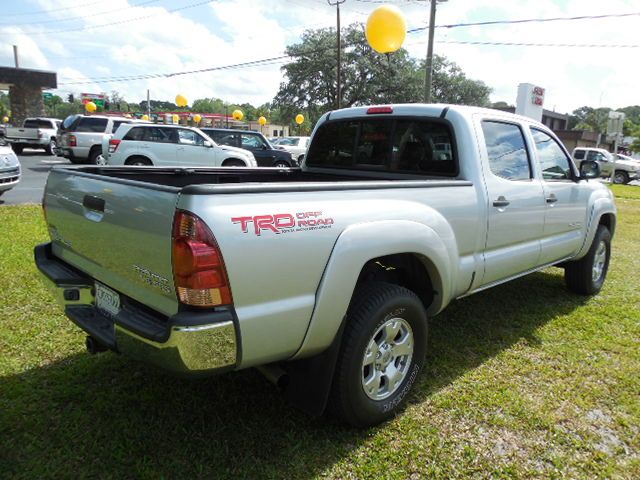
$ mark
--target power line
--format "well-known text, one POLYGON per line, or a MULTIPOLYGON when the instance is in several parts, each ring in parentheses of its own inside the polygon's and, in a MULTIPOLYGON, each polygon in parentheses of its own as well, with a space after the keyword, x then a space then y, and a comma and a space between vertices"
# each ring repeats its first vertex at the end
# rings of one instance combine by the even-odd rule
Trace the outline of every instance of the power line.
POLYGON ((438 43, 451 44, 480 45, 511 46, 543 47, 555 47, 588 48, 640 48, 640 44, 583 44, 561 43, 538 43, 516 42, 494 42, 472 41, 438 41, 438 43))
MULTIPOLYGON (((212 3, 217 0, 205 0, 196 3, 168 10, 152 15, 147 15, 119 21, 109 23, 68 29, 36 32, 28 32, 29 36, 37 35, 54 34, 82 31, 99 28, 130 23, 135 21, 144 20, 168 13, 171 13, 201 6, 207 4, 212 3)), ((2 26, 1 28, 6 28, 6 26, 2 26)))
POLYGON ((0 23, 0 27, 7 26, 33 25, 37 25, 69 21, 74 20, 90 18, 95 16, 104 15, 143 6, 160 1, 161 0, 147 0, 140 3, 131 5, 124 7, 116 9, 106 11, 96 12, 89 15, 71 17, 54 19, 46 20, 35 22, 32 21, 15 23, 17 22, 4 23, 0 23))
MULTIPOLYGON (((628 12, 630 13, 616 14, 588 15, 567 17, 533 18, 527 19, 507 20, 503 20, 476 22, 437 25, 433 28, 453 28, 475 26, 502 25, 507 24, 540 23, 562 21, 569 21, 590 20, 608 18, 619 18, 636 16, 640 16, 640 12, 628 12)), ((409 30, 407 33, 412 33, 429 29, 429 25, 424 27, 420 27, 409 30)))

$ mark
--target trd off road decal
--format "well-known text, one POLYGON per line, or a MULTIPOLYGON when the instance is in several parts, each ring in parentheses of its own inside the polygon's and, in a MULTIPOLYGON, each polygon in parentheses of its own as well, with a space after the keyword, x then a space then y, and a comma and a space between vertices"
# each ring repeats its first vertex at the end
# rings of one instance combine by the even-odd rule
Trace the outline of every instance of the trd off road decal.
POLYGON ((235 224, 240 224, 243 233, 247 233, 251 230, 255 235, 260 236, 263 231, 270 231, 276 234, 331 228, 334 223, 333 218, 322 216, 322 212, 300 212, 293 214, 285 213, 250 216, 234 217, 230 220, 235 224))

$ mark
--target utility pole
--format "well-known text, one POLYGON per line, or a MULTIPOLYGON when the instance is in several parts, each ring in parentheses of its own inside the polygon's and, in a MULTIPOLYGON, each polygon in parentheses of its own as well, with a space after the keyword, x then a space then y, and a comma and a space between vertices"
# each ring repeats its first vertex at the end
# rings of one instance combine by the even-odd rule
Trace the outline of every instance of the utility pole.
POLYGON ((429 26, 428 47, 425 65, 426 70, 425 74, 424 95, 424 103, 431 103, 432 99, 432 93, 431 95, 432 85, 433 55, 434 33, 435 28, 436 6, 436 0, 430 0, 430 17, 429 26))
POLYGON ((15 64, 15 68, 19 68, 19 60, 18 51, 18 47, 17 45, 13 45, 14 60, 15 64))
POLYGON ((333 2, 330 0, 326 0, 330 6, 336 6, 337 24, 337 78, 336 101, 337 109, 341 109, 341 43, 340 20, 340 10, 339 6, 347 0, 334 0, 333 2))
POLYGON ((147 115, 151 120, 151 114, 150 97, 150 91, 151 90, 147 89, 147 115))

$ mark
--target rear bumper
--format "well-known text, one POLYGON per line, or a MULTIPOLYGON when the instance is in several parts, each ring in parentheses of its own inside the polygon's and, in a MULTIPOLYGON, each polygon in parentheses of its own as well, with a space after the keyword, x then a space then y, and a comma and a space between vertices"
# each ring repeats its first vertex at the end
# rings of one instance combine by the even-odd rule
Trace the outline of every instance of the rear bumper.
POLYGON ((105 347, 181 375, 192 376, 215 374, 234 369, 239 359, 235 312, 230 308, 213 311, 184 311, 168 317, 148 309, 121 294, 122 308, 116 316, 110 316, 95 307, 95 281, 54 256, 51 251, 51 243, 38 245, 34 251, 36 264, 45 282, 65 311, 66 316, 105 347))

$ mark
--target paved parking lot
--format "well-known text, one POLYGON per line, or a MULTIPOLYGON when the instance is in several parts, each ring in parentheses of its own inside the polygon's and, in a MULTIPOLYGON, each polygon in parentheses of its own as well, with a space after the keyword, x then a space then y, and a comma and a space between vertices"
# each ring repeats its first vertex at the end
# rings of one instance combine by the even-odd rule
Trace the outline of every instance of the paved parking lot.
POLYGON ((12 205, 28 203, 41 203, 44 188, 47 176, 52 166, 62 164, 71 164, 68 160, 61 157, 47 155, 41 150, 37 150, 25 149, 19 158, 22 168, 22 177, 20 182, 17 186, 0 197, 0 205, 12 205))

